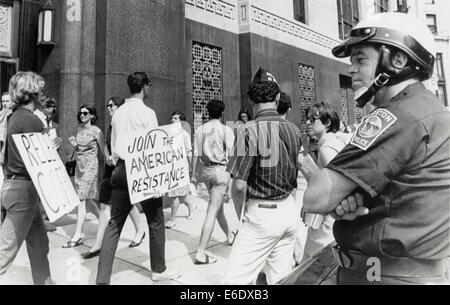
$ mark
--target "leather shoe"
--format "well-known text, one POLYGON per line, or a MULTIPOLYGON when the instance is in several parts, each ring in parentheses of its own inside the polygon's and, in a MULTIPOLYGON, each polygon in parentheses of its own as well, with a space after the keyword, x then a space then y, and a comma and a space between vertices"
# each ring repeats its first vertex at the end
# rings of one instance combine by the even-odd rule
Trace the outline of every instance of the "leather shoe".
POLYGON ((81 254, 81 257, 84 259, 90 259, 95 257, 99 255, 100 251, 101 250, 99 250, 92 252, 88 252, 81 254))
POLYGON ((173 280, 178 278, 182 275, 181 274, 178 270, 174 270, 166 269, 164 272, 160 273, 153 272, 151 276, 152 281, 156 282, 160 281, 164 281, 173 280))
POLYGON ((129 246, 131 248, 137 247, 141 244, 145 237, 145 232, 144 232, 140 241, 136 243, 137 242, 132 241, 129 246))

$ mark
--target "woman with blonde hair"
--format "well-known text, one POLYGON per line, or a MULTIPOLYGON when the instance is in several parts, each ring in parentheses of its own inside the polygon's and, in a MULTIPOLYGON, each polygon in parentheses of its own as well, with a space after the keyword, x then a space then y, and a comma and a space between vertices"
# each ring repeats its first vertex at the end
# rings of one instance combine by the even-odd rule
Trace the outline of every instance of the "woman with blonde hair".
POLYGON ((0 133, 6 133, 6 151, 3 168, 5 175, 5 180, 2 187, 1 198, 1 204, 6 212, 6 217, 1 227, 0 234, 0 275, 4 274, 12 264, 23 242, 26 241, 32 274, 34 284, 40 285, 45 284, 52 284, 48 259, 49 245, 47 234, 39 209, 39 197, 13 139, 13 135, 27 133, 43 133, 44 127, 40 119, 33 114, 39 101, 45 82, 42 77, 33 72, 19 72, 10 79, 9 90, 12 101, 17 105, 8 119, 6 129, 2 126, 0 133))

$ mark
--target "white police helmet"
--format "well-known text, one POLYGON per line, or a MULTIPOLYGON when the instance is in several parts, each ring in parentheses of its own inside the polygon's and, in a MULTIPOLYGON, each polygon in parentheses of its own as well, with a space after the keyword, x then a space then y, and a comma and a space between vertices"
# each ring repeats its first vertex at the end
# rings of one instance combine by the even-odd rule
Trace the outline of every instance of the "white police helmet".
MULTIPOLYGON (((356 25, 348 35, 347 39, 333 49, 332 53, 339 58, 347 57, 351 55, 351 49, 355 46, 365 44, 374 44, 383 45, 389 48, 392 47, 402 51, 408 55, 412 61, 411 73, 415 75, 419 75, 422 80, 432 78, 436 54, 436 48, 434 39, 428 27, 420 20, 404 13, 389 12, 374 15, 356 25)), ((385 71, 379 71, 380 73, 385 71)))

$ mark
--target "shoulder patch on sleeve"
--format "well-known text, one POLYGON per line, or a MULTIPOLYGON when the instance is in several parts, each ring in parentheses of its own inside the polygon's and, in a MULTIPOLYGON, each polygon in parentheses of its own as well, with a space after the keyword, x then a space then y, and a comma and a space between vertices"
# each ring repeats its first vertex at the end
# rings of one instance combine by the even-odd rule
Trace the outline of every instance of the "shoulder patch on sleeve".
POLYGON ((397 121, 397 117, 387 110, 385 109, 377 109, 369 115, 363 119, 363 121, 355 133, 352 139, 350 144, 351 144, 365 151, 389 128, 397 121))

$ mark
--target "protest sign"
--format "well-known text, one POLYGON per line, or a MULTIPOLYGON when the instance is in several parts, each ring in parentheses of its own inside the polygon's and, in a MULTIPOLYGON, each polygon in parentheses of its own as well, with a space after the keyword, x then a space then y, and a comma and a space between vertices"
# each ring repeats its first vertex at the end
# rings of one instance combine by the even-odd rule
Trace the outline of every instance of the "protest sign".
POLYGON ((130 134, 127 138, 125 162, 127 174, 128 189, 131 203, 135 204, 152 197, 157 193, 163 194, 181 187, 187 186, 190 182, 189 173, 189 164, 186 152, 181 124, 174 124, 166 126, 162 126, 156 129, 130 134))
POLYGON ((77 207, 80 202, 64 166, 48 134, 36 133, 22 134, 13 135, 13 139, 19 151, 28 172, 37 191, 50 222, 54 222, 77 207))

